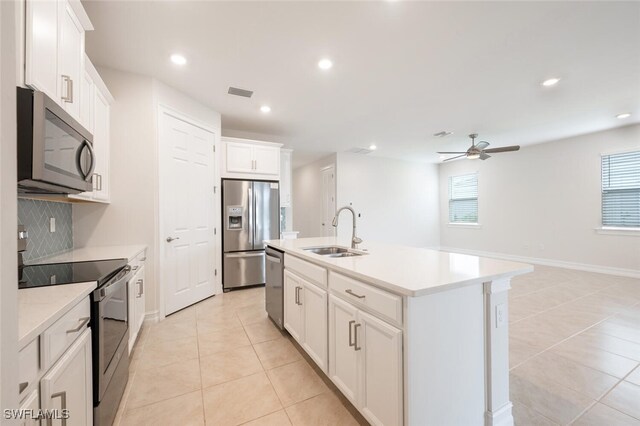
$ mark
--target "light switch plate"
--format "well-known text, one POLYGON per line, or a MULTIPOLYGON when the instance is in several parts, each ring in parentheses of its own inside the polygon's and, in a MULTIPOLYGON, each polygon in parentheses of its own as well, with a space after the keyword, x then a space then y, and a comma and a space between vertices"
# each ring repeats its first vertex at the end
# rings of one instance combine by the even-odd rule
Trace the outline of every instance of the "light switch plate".
POLYGON ((50 231, 51 233, 55 233, 56 231, 55 217, 51 217, 49 223, 50 221, 49 225, 50 231))

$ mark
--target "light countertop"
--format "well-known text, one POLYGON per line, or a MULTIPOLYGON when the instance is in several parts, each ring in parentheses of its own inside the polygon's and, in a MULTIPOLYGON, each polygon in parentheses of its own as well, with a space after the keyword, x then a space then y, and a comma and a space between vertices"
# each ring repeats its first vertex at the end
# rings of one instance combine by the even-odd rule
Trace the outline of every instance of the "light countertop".
POLYGON ((36 260, 32 262, 28 262, 29 265, 40 264, 78 262, 117 259, 126 259, 129 261, 133 260, 137 255, 147 248, 145 245, 122 245, 120 246, 97 246, 74 249, 61 253, 36 260))
POLYGON ((18 290, 18 336, 19 348, 24 347, 87 296, 97 287, 97 282, 79 283, 21 289, 18 290))
POLYGON ((533 271, 533 265, 470 255, 381 243, 365 242, 359 245, 360 252, 366 249, 367 255, 341 258, 331 258, 303 250, 303 248, 332 245, 350 247, 350 242, 333 237, 275 240, 267 241, 267 245, 330 269, 361 280, 396 294, 413 297, 454 289, 478 282, 484 282, 527 273, 533 271))

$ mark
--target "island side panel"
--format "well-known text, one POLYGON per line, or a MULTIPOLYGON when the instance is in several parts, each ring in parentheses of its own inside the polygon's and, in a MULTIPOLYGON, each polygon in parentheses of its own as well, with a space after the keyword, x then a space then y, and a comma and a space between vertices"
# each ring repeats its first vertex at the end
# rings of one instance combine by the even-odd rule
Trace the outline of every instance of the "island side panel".
POLYGON ((418 297, 408 297, 406 302, 405 367, 406 412, 405 425, 413 426, 430 425, 484 425, 485 418, 485 313, 483 282, 464 287, 418 297))

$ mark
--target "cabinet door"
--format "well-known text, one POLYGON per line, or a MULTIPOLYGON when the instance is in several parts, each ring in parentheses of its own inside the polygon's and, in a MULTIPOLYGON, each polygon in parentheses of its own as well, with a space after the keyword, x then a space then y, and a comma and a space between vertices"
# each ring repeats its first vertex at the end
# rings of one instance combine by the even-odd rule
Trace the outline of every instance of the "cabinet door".
POLYGON ((327 292, 319 287, 304 280, 302 281, 304 288, 303 296, 301 301, 303 311, 304 341, 302 346, 322 371, 326 373, 327 369, 327 292))
POLYGON ((256 146, 253 148, 254 168, 254 173, 263 174, 276 175, 276 180, 280 173, 280 149, 276 147, 264 146, 256 146))
POLYGON ((304 341, 303 316, 302 306, 304 294, 304 286, 299 277, 285 269, 284 276, 284 326, 289 332, 301 345, 304 341))
POLYGON ((132 322, 134 327, 137 335, 139 333, 144 321, 145 315, 145 270, 143 266, 139 271, 136 281, 137 292, 135 296, 135 316, 132 322))
POLYGON ((85 71, 81 80, 80 97, 80 124, 93 134, 94 130, 94 82, 90 75, 85 71))
POLYGON ((26 2, 25 55, 25 83, 29 86, 45 93, 50 97, 57 100, 59 78, 57 70, 58 52, 58 18, 59 6, 57 1, 31 0, 26 2))
POLYGON ((355 349, 353 332, 355 323, 357 322, 357 309, 351 305, 332 295, 329 295, 329 370, 328 375, 334 383, 340 390, 354 405, 358 406, 357 396, 358 394, 358 355, 355 349))
POLYGON ((233 173, 255 173, 254 169, 253 154, 253 149, 251 145, 239 143, 226 142, 226 171, 233 173))
MULTIPOLYGON (((93 424, 93 415, 91 347, 91 330, 87 329, 49 371, 41 380, 41 405, 43 409, 58 409, 63 415, 67 409, 70 415, 65 424, 69 426, 84 426, 93 424)), ((62 420, 54 420, 53 424, 62 424, 62 420)))
POLYGON ((355 334, 356 340, 356 349, 359 349, 359 362, 361 382, 360 409, 367 420, 374 425, 383 425, 387 426, 402 425, 403 412, 402 367, 402 331, 366 313, 358 311, 358 329, 355 334))
POLYGON ((110 200, 109 169, 110 171, 110 140, 109 136, 110 108, 108 101, 100 91, 96 89, 95 93, 94 112, 94 144, 93 144, 96 157, 96 165, 94 171, 94 191, 93 198, 97 200, 106 202, 110 200))
POLYGON ((292 203, 291 199, 292 187, 291 152, 289 151, 282 151, 281 153, 280 172, 280 201, 281 207, 291 207, 292 203))
MULTIPOLYGON (((29 412, 37 413, 40 407, 39 400, 39 393, 37 388, 25 398, 20 407, 20 410, 22 410, 22 413, 29 412)), ((40 421, 38 419, 30 418, 20 419, 19 424, 21 426, 35 426, 40 425, 40 421)))
POLYGON ((82 84, 83 72, 84 38, 84 30, 67 1, 61 1, 60 20, 58 51, 58 66, 59 76, 58 87, 59 101, 69 113, 80 121, 80 92, 82 84))

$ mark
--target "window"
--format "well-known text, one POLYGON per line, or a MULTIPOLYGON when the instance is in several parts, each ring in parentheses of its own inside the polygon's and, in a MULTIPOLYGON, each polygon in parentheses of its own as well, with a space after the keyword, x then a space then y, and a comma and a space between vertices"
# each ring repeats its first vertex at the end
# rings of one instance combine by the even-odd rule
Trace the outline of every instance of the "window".
POLYGON ((629 227, 636 228, 640 227, 640 151, 622 153, 602 156, 602 226, 607 227, 629 227))
POLYGON ((478 223, 478 178, 477 173, 465 175, 455 176, 449 176, 449 223, 478 223))

